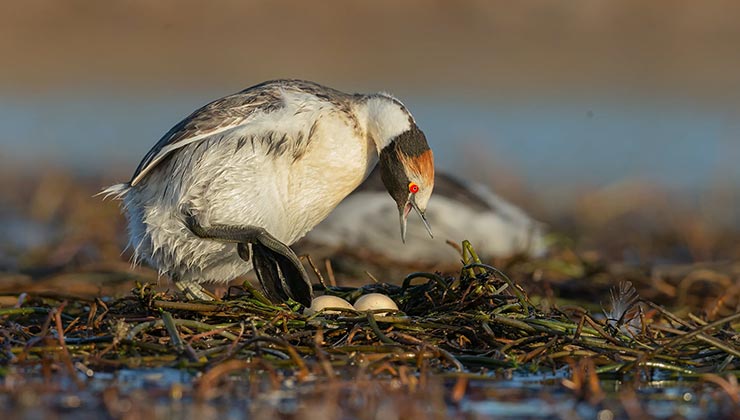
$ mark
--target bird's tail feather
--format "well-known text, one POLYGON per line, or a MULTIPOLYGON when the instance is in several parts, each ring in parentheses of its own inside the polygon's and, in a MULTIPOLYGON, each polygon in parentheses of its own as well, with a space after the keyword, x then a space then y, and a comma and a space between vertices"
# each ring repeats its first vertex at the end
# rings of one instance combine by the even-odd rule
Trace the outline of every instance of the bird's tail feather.
POLYGON ((115 199, 121 199, 130 189, 130 183, 122 183, 120 184, 116 184, 108 187, 104 189, 95 195, 96 197, 102 195, 104 200, 112 197, 115 199))

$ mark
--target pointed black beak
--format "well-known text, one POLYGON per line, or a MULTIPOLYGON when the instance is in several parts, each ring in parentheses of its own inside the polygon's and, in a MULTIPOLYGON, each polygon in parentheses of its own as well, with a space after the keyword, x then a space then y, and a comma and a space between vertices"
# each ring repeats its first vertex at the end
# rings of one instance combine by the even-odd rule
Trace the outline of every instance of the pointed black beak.
POLYGON ((400 220, 402 241, 405 243, 405 239, 407 227, 407 219, 410 212, 412 208, 416 210, 417 214, 419 215, 423 222, 426 229, 433 239, 433 235, 431 227, 427 220, 423 211, 421 211, 415 201, 415 196, 410 193, 405 205, 400 209, 400 220))

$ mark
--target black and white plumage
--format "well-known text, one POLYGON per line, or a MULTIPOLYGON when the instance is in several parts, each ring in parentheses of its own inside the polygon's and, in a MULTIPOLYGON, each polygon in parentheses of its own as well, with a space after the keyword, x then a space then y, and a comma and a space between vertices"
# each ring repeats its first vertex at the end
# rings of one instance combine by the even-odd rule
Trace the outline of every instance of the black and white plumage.
POLYGON ((387 190, 396 202, 404 238, 406 218, 413 207, 426 223, 424 213, 434 185, 433 157, 423 134, 403 104, 388 94, 348 94, 310 82, 295 80, 277 80, 263 83, 214 101, 197 110, 167 132, 144 158, 128 183, 111 186, 103 192, 123 199, 135 261, 144 260, 172 278, 177 286, 192 298, 207 298, 200 284, 207 282, 226 282, 249 271, 253 263, 268 296, 277 301, 292 298, 305 304, 310 302, 312 292, 303 267, 288 247, 321 221, 364 180, 379 161, 387 190))
POLYGON ((430 202, 434 210, 429 216, 429 221, 435 228, 435 238, 428 238, 425 231, 417 226, 409 227, 409 240, 414 246, 398 246, 394 231, 380 221, 390 218, 396 209, 381 197, 384 195, 380 172, 376 169, 353 193, 340 203, 332 213, 301 240, 298 245, 300 252, 310 253, 314 256, 329 258, 333 255, 348 252, 381 257, 383 261, 403 266, 425 267, 429 269, 438 269, 459 266, 460 254, 445 242, 449 240, 459 243, 466 239, 471 241, 481 258, 506 257, 521 255, 532 257, 542 257, 547 251, 545 238, 546 226, 481 184, 466 182, 440 171, 435 173, 435 192, 430 202))

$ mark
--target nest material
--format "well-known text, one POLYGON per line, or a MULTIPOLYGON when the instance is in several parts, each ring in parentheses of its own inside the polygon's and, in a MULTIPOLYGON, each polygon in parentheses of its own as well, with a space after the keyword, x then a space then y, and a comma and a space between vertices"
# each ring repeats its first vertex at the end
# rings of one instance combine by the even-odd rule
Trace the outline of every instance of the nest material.
POLYGON ((432 273, 412 273, 399 286, 381 283, 356 288, 317 286, 326 292, 352 301, 366 292, 383 292, 398 302, 401 311, 383 316, 347 310, 341 313, 304 315, 298 303, 275 305, 248 283, 233 289, 219 302, 184 302, 169 294, 154 292, 149 285, 137 285, 131 295, 118 300, 76 300, 57 295, 20 295, 17 307, 0 309, 3 356, 5 365, 46 366, 52 363, 66 370, 153 366, 181 366, 221 372, 231 365, 273 372, 280 370, 295 373, 298 378, 341 375, 342 369, 358 368, 377 374, 422 371, 480 373, 517 369, 530 371, 576 367, 578 359, 587 359, 596 375, 650 379, 657 370, 664 377, 697 377, 704 374, 737 374, 740 357, 738 327, 740 312, 712 322, 693 316, 680 318, 660 306, 638 299, 628 284, 614 290, 610 312, 595 315, 581 308, 534 304, 527 294, 500 271, 477 260, 473 248, 465 244, 464 264, 458 277, 448 277, 432 273))

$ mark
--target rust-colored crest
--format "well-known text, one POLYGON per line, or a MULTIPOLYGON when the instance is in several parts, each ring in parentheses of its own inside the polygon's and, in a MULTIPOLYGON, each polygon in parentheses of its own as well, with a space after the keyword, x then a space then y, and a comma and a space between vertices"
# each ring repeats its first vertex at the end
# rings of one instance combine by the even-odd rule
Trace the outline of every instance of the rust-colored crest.
POLYGON ((432 185, 434 180, 434 166, 433 153, 431 149, 429 149, 417 156, 408 156, 401 154, 399 157, 404 166, 405 166, 411 171, 419 175, 420 177, 426 185, 432 185))

